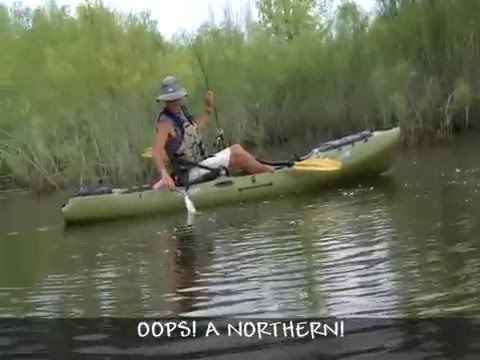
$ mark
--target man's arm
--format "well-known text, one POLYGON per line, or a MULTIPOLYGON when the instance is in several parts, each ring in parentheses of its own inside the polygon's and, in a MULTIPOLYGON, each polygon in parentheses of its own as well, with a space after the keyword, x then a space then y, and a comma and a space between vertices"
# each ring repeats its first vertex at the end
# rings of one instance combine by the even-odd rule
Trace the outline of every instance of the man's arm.
POLYGON ((195 121, 200 131, 201 130, 206 126, 206 125, 212 113, 212 110, 207 108, 205 108, 203 112, 195 119, 195 121))
POLYGON ((204 110, 195 120, 197 125, 200 130, 204 128, 206 125, 212 113, 213 107, 213 92, 209 90, 206 94, 205 101, 205 106, 204 110))
POLYGON ((169 135, 173 129, 170 123, 166 121, 163 121, 158 124, 157 128, 157 132, 156 136, 152 155, 156 166, 159 173, 167 172, 167 160, 166 156, 165 147, 169 135))

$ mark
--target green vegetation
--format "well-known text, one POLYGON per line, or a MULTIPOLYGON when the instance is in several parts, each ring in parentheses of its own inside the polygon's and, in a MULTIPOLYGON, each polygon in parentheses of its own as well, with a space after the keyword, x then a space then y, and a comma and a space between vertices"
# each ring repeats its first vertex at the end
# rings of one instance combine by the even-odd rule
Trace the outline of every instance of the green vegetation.
MULTIPOLYGON (((214 92, 219 118, 227 138, 235 142, 248 141, 263 146, 276 146, 288 140, 319 141, 365 129, 402 125, 405 143, 411 145, 423 144, 432 139, 447 138, 457 131, 474 131, 479 129, 480 71, 477 64, 480 59, 480 2, 468 0, 378 0, 378 14, 372 19, 348 1, 333 12, 329 0, 257 0, 260 21, 254 22, 248 13, 242 23, 235 23, 228 15, 220 26, 205 25, 194 34, 167 41, 158 32, 147 14, 128 15, 111 12, 99 2, 82 4, 72 14, 52 2, 42 8, 32 10, 19 5, 9 8, 0 5, 0 41, 2 48, 0 59, 0 174, 13 174, 19 182, 37 189, 58 188, 68 184, 75 186, 101 177, 120 185, 134 184, 145 180, 145 164, 140 155, 153 139, 153 126, 158 104, 154 102, 163 76, 173 74, 180 78, 191 94, 189 100, 193 113, 202 106, 205 84, 196 53, 200 55, 210 85, 214 92)), ((209 138, 216 132, 213 118, 209 138)))

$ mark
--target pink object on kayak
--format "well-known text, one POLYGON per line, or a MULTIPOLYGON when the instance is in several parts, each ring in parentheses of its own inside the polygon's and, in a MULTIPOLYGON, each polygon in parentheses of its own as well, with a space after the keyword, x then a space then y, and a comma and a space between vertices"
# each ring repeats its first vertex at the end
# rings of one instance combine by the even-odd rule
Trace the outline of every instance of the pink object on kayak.
POLYGON ((162 178, 161 180, 160 180, 156 183, 153 185, 153 189, 158 190, 162 188, 163 187, 165 187, 165 183, 162 178))

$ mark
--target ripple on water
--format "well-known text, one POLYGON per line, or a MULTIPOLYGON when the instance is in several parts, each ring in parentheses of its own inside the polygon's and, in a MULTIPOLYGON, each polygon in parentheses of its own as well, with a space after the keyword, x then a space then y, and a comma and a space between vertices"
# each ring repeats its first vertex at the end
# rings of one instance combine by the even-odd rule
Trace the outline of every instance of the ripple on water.
MULTIPOLYGON (((300 316, 362 316, 367 317, 469 315, 479 313, 480 258, 478 214, 479 188, 478 169, 459 165, 434 173, 419 162, 413 174, 393 190, 367 187, 334 191, 300 201, 292 200, 214 211, 195 220, 195 235, 189 236, 189 227, 182 228, 163 218, 129 227, 109 225, 94 231, 84 230, 68 235, 44 249, 51 240, 48 231, 34 231, 49 223, 35 225, 29 233, 42 241, 31 242, 25 247, 35 252, 42 261, 32 260, 31 275, 17 269, 17 262, 2 262, 2 280, 11 280, 4 275, 16 271, 22 285, 0 287, 2 316, 26 315, 45 316, 145 316, 158 318, 164 315, 205 316, 295 317, 300 316), (177 230, 174 247, 164 239, 172 236, 174 226, 177 230)), ((21 233, 5 242, 5 254, 10 254, 12 244, 22 244, 26 237, 23 227, 4 230, 21 233)), ((366 322, 360 322, 357 330, 370 339, 377 337, 376 329, 366 322)), ((375 350, 360 340, 354 351, 367 358, 375 350)), ((86 343, 97 340, 96 334, 75 339, 86 343)), ((12 346, 1 337, 0 346, 12 346)), ((390 346, 384 342, 377 347, 390 346)))
MULTIPOLYGON (((273 217, 255 227, 236 229, 225 229, 215 234, 215 258, 208 270, 203 272, 197 283, 202 284, 201 291, 208 293, 209 301, 199 302, 194 314, 229 314, 238 316, 249 314, 281 316, 293 312, 321 315, 330 312, 337 314, 368 314, 380 311, 395 310, 396 298, 395 281, 389 261, 389 242, 395 235, 389 218, 384 209, 374 209, 370 212, 360 212, 365 203, 354 199, 344 204, 344 208, 323 203, 306 205, 308 219, 299 219, 298 213, 292 213, 290 219, 284 215, 273 217), (306 220, 309 225, 303 225, 298 228, 299 220, 306 220)), ((182 291, 199 291, 198 285, 182 291)))
MULTIPOLYGON (((52 269, 29 294, 29 301, 35 308, 31 313, 62 312, 60 303, 67 303, 73 313, 85 308, 80 298, 90 296, 85 302, 96 304, 88 311, 101 314, 149 312, 215 315, 259 315, 280 316, 294 313, 306 316, 335 315, 368 315, 410 313, 431 313, 447 307, 453 296, 465 293, 465 298, 454 299, 454 309, 474 309, 480 270, 476 260, 480 256, 478 244, 469 240, 478 229, 475 193, 478 189, 478 173, 459 166, 460 171, 449 172, 431 187, 420 175, 401 181, 401 185, 384 191, 381 186, 367 186, 336 190, 300 200, 291 199, 214 211, 199 216, 187 226, 159 221, 153 225, 132 225, 132 231, 125 226, 106 226, 106 230, 78 232, 67 245, 57 242, 51 247, 64 252, 69 264, 52 269), (169 236, 178 244, 173 246, 167 244, 169 236), (191 303, 174 310, 182 301, 191 303)), ((19 289, 17 296, 24 296, 19 289)))

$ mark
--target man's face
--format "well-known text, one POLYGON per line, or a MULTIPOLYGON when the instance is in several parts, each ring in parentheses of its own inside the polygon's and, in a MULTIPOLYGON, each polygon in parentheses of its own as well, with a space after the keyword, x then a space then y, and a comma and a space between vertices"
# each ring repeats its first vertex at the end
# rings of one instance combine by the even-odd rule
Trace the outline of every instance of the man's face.
POLYGON ((166 104, 167 107, 172 110, 176 110, 176 111, 180 110, 181 106, 183 103, 183 98, 180 99, 172 101, 167 101, 166 104))

